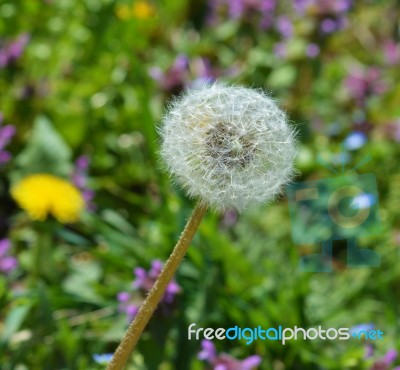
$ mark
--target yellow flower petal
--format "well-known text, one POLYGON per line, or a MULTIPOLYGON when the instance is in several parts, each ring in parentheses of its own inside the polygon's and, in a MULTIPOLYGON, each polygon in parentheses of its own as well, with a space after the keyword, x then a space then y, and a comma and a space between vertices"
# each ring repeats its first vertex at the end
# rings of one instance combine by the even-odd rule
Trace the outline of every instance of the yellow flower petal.
POLYGON ((132 11, 134 17, 140 19, 147 19, 153 16, 155 12, 155 10, 153 6, 146 1, 142 0, 141 1, 137 1, 133 4, 132 11))
POLYGON ((20 207, 25 210, 31 219, 40 221, 44 221, 49 215, 53 215, 60 223, 69 223, 77 221, 81 212, 85 208, 85 203, 81 194, 77 188, 67 181, 61 178, 47 174, 34 174, 23 179, 11 189, 11 194, 20 207))

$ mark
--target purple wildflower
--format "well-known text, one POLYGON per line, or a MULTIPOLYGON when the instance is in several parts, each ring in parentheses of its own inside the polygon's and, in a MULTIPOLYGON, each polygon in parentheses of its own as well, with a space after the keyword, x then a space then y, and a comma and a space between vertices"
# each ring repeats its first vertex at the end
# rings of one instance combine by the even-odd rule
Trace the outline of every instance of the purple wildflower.
POLYGON ((200 86, 205 82, 210 82, 214 81, 219 77, 223 75, 231 76, 236 74, 237 70, 233 67, 223 71, 220 69, 212 66, 210 60, 204 57, 198 57, 190 60, 186 55, 181 54, 176 58, 171 67, 169 67, 164 73, 160 68, 156 67, 150 68, 149 73, 152 78, 158 82, 161 89, 167 92, 175 92, 180 89, 188 87, 193 88, 200 86))
POLYGON ((20 58, 24 50, 30 39, 30 35, 25 33, 18 36, 14 41, 10 41, 0 46, 0 68, 3 68, 14 62, 20 58))
POLYGON ((329 34, 342 29, 346 27, 348 23, 348 18, 344 15, 337 15, 333 16, 330 16, 323 19, 320 23, 320 28, 324 33, 329 34))
POLYGON ((310 58, 314 58, 319 55, 320 51, 320 49, 318 45, 314 43, 309 43, 306 48, 306 55, 310 58))
MULTIPOLYGON (((162 262, 158 260, 153 260, 149 271, 147 271, 143 268, 139 267, 135 268, 133 272, 135 276, 135 280, 132 284, 133 288, 144 296, 151 290, 162 270, 162 262)), ((139 305, 134 299, 134 295, 128 292, 120 292, 117 296, 119 303, 119 310, 126 314, 129 322, 133 320, 139 309, 139 305)), ((175 300, 176 295, 180 293, 181 288, 174 279, 168 285, 162 300, 160 306, 164 313, 169 313, 170 310, 175 300)))
POLYGON ((191 62, 190 66, 191 71, 196 78, 188 85, 191 87, 201 86, 205 82, 212 82, 216 80, 223 73, 217 69, 212 67, 210 60, 207 58, 200 57, 195 59, 191 62))
POLYGON ((334 3, 334 8, 336 12, 341 13, 349 11, 352 6, 353 0, 336 0, 330 2, 334 3))
POLYGON ((297 14, 302 16, 310 5, 311 1, 309 0, 293 0, 293 5, 294 9, 297 14))
POLYGON ((8 125, 2 126, 3 116, 0 112, 0 165, 5 163, 9 161, 11 157, 10 153, 4 150, 4 149, 9 143, 16 132, 16 128, 12 125, 8 125))
MULTIPOLYGON (((390 370, 393 364, 396 360, 398 356, 398 352, 394 349, 389 349, 385 355, 381 358, 375 361, 370 370, 390 370)), ((399 369, 399 367, 397 367, 393 370, 399 369)))
POLYGON ((397 358, 398 356, 398 352, 394 349, 389 349, 385 355, 383 359, 386 364, 389 365, 393 363, 397 358))
POLYGON ((16 258, 8 255, 8 252, 11 246, 10 240, 8 239, 3 239, 1 240, 0 241, 0 273, 8 274, 12 271, 18 266, 18 262, 16 258))
POLYGON ((76 161, 74 170, 72 174, 72 181, 75 186, 80 190, 87 207, 89 210, 93 210, 95 206, 93 202, 94 195, 94 191, 88 187, 88 173, 90 162, 90 158, 85 155, 81 155, 76 161))
POLYGON ((223 214, 222 223, 225 227, 230 227, 234 226, 237 222, 238 218, 238 213, 236 210, 232 209, 227 211, 223 214))
POLYGON ((293 0, 293 6, 297 14, 302 15, 311 8, 315 13, 323 15, 329 15, 342 14, 346 12, 351 8, 352 4, 352 0, 293 0))
POLYGON ((314 0, 309 2, 311 6, 315 7, 317 13, 322 14, 341 14, 346 12, 351 8, 352 4, 352 0, 314 0))
POLYGON ((392 123, 389 123, 386 127, 386 132, 389 137, 389 138, 393 139, 398 142, 400 142, 400 119, 392 123))
POLYGON ((347 90, 351 97, 355 99, 360 105, 363 105, 366 98, 367 98, 371 95, 377 94, 377 95, 381 94, 385 92, 387 88, 386 84, 381 80, 381 70, 376 67, 372 67, 364 70, 359 69, 357 70, 353 70, 347 77, 344 83, 347 90))
POLYGON ((187 56, 183 54, 179 54, 176 58, 171 66, 164 73, 159 67, 153 67, 149 69, 149 74, 154 80, 158 82, 159 86, 165 91, 172 91, 176 89, 180 89, 184 87, 189 79, 188 62, 189 62, 187 56))
POLYGON ((261 362, 261 357, 256 355, 250 356, 243 360, 238 360, 224 353, 217 354, 214 344, 208 340, 204 340, 200 343, 202 348, 198 355, 199 360, 207 361, 213 370, 251 370, 256 368, 261 362))
POLYGON ((320 25, 322 31, 326 33, 331 33, 337 30, 338 28, 338 24, 336 20, 329 18, 323 19, 320 25))
POLYGON ((385 60, 388 65, 395 65, 399 63, 400 61, 400 45, 398 44, 393 40, 387 40, 384 44, 383 46, 384 50, 384 56, 385 60))
POLYGON ((247 20, 251 21, 255 18, 259 19, 259 24, 262 29, 265 29, 271 26, 273 19, 277 2, 277 0, 210 0, 211 13, 209 19, 212 24, 217 22, 222 15, 227 15, 230 19, 237 20, 247 20))
POLYGON ((365 359, 368 359, 372 357, 374 352, 374 348, 371 344, 367 344, 365 347, 365 359))
POLYGON ((119 303, 119 311, 126 314, 128 322, 131 322, 135 317, 138 312, 139 308, 137 304, 132 301, 132 297, 130 293, 128 292, 121 292, 117 294, 117 299, 119 303))
POLYGON ((207 361, 211 363, 214 362, 217 357, 217 353, 214 345, 211 341, 207 340, 203 340, 201 343, 202 350, 198 353, 198 359, 205 361, 207 361))
POLYGON ((276 28, 283 38, 289 38, 292 36, 293 32, 293 26, 292 22, 289 17, 285 16, 281 16, 277 18, 276 23, 276 28))
POLYGON ((191 60, 190 65, 190 70, 192 78, 192 81, 187 84, 190 88, 195 88, 202 85, 206 82, 208 83, 216 81, 219 77, 224 76, 228 76, 232 77, 238 74, 238 70, 237 66, 233 66, 227 69, 223 70, 220 68, 213 66, 208 58, 202 57, 198 57, 191 60))
POLYGON ((260 25, 262 29, 266 29, 266 28, 270 27, 273 21, 275 9, 277 5, 277 0, 259 0, 259 2, 261 2, 259 10, 260 11, 262 15, 260 25))
MULTIPOLYGON (((135 268, 134 273, 136 277, 135 281, 133 283, 133 287, 143 291, 144 294, 150 291, 161 272, 163 266, 161 261, 157 260, 154 260, 151 265, 151 267, 148 272, 142 268, 135 268)), ((179 293, 181 289, 179 285, 173 280, 168 284, 163 300, 166 303, 171 303, 175 297, 175 295, 179 293)))
POLYGON ((352 0, 293 0, 293 6, 295 11, 299 16, 303 16, 307 12, 317 17, 320 22, 319 26, 322 31, 327 34, 331 33, 344 28, 347 23, 347 13, 352 5, 352 0))
POLYGON ((287 54, 287 47, 285 43, 283 42, 279 42, 274 45, 274 53, 277 58, 282 59, 286 58, 287 54))

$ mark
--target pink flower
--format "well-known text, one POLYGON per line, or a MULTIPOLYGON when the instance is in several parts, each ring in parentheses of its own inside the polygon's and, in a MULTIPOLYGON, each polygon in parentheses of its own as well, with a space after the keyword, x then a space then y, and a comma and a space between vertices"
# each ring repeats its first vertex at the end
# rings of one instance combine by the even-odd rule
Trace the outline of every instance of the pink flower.
POLYGON ((377 67, 371 67, 363 70, 359 69, 353 70, 347 77, 344 83, 347 90, 351 97, 355 99, 358 103, 362 105, 367 97, 373 95, 377 95, 381 94, 385 92, 387 88, 386 84, 382 81, 381 76, 381 70, 377 67))
POLYGON ((198 359, 205 361, 210 365, 212 370, 251 370, 255 369, 260 365, 261 361, 261 357, 257 355, 250 356, 243 360, 236 359, 225 353, 217 354, 214 344, 208 340, 203 340, 201 343, 202 350, 198 353, 198 359))
POLYGON ((75 167, 72 174, 72 181, 75 186, 80 190, 85 201, 87 209, 91 210, 95 209, 95 205, 93 201, 95 194, 93 190, 89 188, 88 183, 88 171, 90 163, 90 157, 86 155, 82 155, 77 159, 75 163, 75 167))
POLYGON ((7 43, 2 47, 0 49, 0 68, 3 68, 7 66, 20 58, 24 50, 30 39, 30 35, 25 33, 20 35, 14 40, 7 43))
POLYGON ((388 40, 384 42, 383 48, 384 56, 385 60, 388 65, 395 65, 399 63, 400 61, 400 45, 395 42, 396 41, 390 40, 388 40))
POLYGON ((11 243, 9 239, 3 239, 1 240, 0 241, 0 273, 8 274, 12 271, 18 266, 18 262, 16 258, 8 255, 8 252, 11 246, 11 243))
POLYGON ((3 149, 9 144, 9 143, 16 132, 16 130, 15 126, 11 125, 7 125, 3 126, 1 125, 3 120, 3 116, 0 112, 0 165, 5 163, 8 162, 11 158, 11 154, 7 151, 3 149))
MULTIPOLYGON (((133 289, 140 292, 144 296, 151 290, 163 268, 162 262, 158 260, 152 260, 150 271, 146 271, 144 268, 140 267, 135 268, 133 272, 135 276, 135 279, 132 284, 133 289)), ((125 291, 118 293, 117 298, 119 302, 119 310, 127 314, 128 321, 132 321, 136 315, 139 309, 138 300, 134 301, 134 294, 125 291)), ((181 288, 174 279, 168 285, 162 300, 160 306, 164 313, 168 313, 174 302, 176 295, 181 292, 181 288)))

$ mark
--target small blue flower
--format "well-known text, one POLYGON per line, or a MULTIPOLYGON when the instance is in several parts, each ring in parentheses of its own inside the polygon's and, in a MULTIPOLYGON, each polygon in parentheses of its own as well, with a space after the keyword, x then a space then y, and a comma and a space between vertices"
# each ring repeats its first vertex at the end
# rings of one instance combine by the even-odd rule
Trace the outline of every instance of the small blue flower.
POLYGON ((355 196, 350 206, 354 209, 365 209, 369 208, 374 204, 376 203, 376 197, 374 194, 366 193, 362 193, 356 196, 355 196))
POLYGON ((374 329, 375 325, 372 323, 367 323, 365 324, 361 324, 354 326, 351 328, 350 329, 350 334, 353 335, 355 334, 358 335, 362 332, 366 333, 367 332, 374 329))
POLYGON ((355 150, 360 148, 365 145, 367 141, 367 137, 364 133, 360 132, 352 132, 352 133, 348 135, 346 139, 344 141, 344 145, 346 149, 351 150, 355 150))
POLYGON ((94 354, 93 357, 94 361, 99 364, 104 365, 108 364, 112 359, 113 355, 114 354, 109 353, 107 354, 94 354))

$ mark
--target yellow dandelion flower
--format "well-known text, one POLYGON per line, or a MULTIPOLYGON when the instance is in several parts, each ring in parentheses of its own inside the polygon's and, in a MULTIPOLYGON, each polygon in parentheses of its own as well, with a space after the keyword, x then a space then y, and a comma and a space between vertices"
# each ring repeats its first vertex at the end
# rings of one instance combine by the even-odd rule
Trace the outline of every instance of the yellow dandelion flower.
POLYGON ((146 1, 144 0, 139 0, 141 1, 137 1, 133 4, 132 11, 134 17, 140 19, 147 19, 153 16, 155 12, 154 7, 146 1))
POLYGON ((61 178, 47 174, 34 174, 24 178, 11 189, 11 194, 20 207, 26 211, 30 218, 34 220, 43 221, 51 214, 61 223, 69 223, 77 221, 81 212, 85 205, 83 197, 77 188, 67 181, 61 178))

